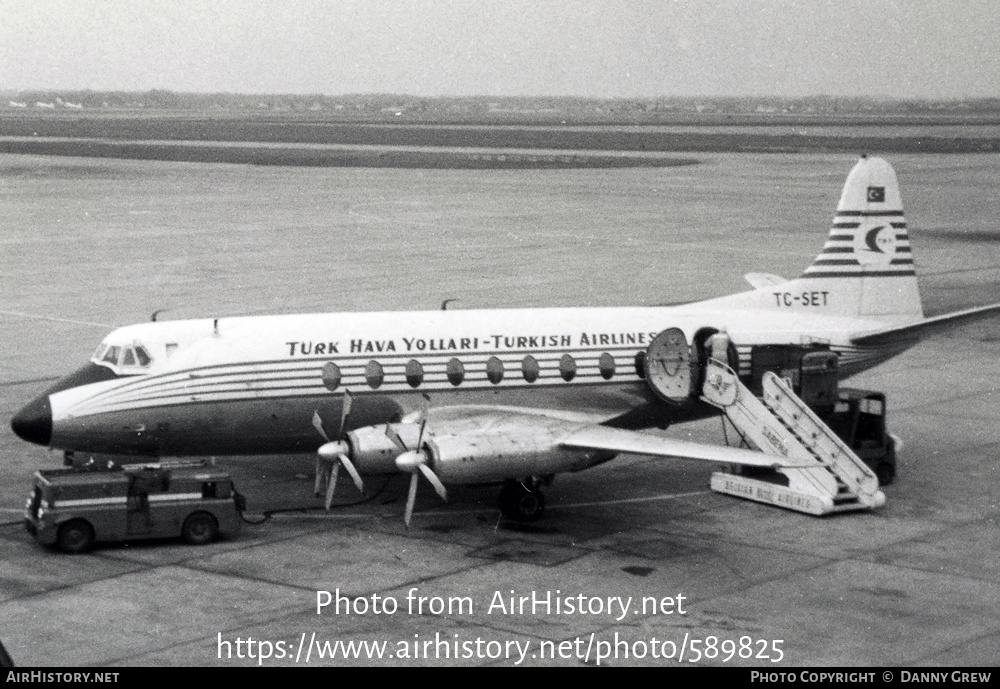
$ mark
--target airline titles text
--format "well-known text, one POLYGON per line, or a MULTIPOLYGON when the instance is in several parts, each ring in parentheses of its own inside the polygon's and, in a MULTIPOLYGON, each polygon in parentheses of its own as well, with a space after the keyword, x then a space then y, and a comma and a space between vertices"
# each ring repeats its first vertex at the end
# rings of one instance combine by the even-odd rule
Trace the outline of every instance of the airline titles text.
POLYGON ((326 356, 341 354, 359 354, 523 350, 540 350, 556 348, 622 346, 635 345, 643 348, 656 336, 656 332, 592 333, 583 332, 574 335, 566 334, 513 335, 493 334, 480 337, 436 338, 401 337, 392 339, 371 339, 353 338, 347 341, 288 341, 284 343, 289 357, 326 356))

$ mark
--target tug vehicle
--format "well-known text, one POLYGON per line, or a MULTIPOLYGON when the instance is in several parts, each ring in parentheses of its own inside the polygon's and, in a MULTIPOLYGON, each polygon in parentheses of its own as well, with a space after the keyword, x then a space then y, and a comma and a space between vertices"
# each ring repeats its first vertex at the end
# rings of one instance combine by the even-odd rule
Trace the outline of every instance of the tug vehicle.
POLYGON ((240 513, 245 507, 245 500, 234 486, 228 473, 206 466, 173 466, 167 463, 118 466, 108 470, 57 469, 35 471, 33 487, 26 503, 25 526, 40 544, 55 545, 63 552, 72 554, 86 552, 96 542, 182 537, 187 543, 198 545, 212 542, 221 535, 231 535, 238 532, 241 524, 240 513))

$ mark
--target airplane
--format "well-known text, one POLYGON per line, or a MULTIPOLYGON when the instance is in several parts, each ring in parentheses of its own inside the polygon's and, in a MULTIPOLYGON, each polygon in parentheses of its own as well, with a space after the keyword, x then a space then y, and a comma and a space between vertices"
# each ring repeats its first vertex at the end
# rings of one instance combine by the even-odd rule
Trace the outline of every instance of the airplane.
POLYGON ((256 316, 149 322, 118 328, 105 337, 86 365, 56 383, 12 417, 12 429, 21 439, 57 450, 155 458, 292 453, 317 455, 317 495, 326 482, 328 508, 342 467, 363 492, 363 475, 401 473, 411 475, 404 519, 409 526, 420 475, 446 500, 448 484, 503 484, 499 502, 504 515, 523 520, 537 519, 545 505, 541 489, 555 474, 584 470, 626 453, 764 467, 774 460, 757 451, 677 440, 650 431, 719 412, 698 397, 712 336, 724 331, 731 342, 724 356, 741 378, 749 375, 758 346, 820 344, 839 355, 839 377, 849 377, 900 354, 928 334, 997 314, 1000 303, 927 318, 923 314, 912 250, 895 172, 883 158, 862 156, 847 177, 831 228, 820 253, 797 279, 753 272, 746 277, 753 290, 690 304, 658 307, 497 309, 256 316), (663 386, 666 357, 651 353, 669 330, 687 359, 686 374, 663 386))

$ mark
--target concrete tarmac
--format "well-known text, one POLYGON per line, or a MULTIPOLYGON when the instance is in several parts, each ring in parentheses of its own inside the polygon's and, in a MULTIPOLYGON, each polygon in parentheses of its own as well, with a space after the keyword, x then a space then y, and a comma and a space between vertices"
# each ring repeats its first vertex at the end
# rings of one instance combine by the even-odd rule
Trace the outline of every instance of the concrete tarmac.
MULTIPOLYGON (((576 475, 559 476, 548 490, 546 518, 527 527, 502 520, 495 505, 496 488, 457 488, 442 502, 422 483, 411 529, 401 522, 407 482, 401 477, 370 480, 362 498, 345 479, 337 489, 337 505, 327 514, 312 495, 312 457, 219 458, 218 463, 232 470, 254 516, 272 513, 237 537, 198 548, 175 541, 99 545, 91 554, 70 557, 37 545, 21 526, 21 511, 33 471, 61 460, 0 430, 0 638, 18 666, 150 665, 750 665, 773 669, 821 665, 867 667, 992 665, 1000 653, 1000 339, 996 320, 931 338, 896 359, 850 381, 889 395, 889 425, 905 444, 884 508, 821 519, 712 493, 707 487, 711 467, 628 456, 576 475), (346 597, 317 613, 318 591, 346 597)), ((100 237, 84 219, 70 229, 75 244, 34 244, 34 266, 4 265, 24 272, 2 309, 6 355, 0 394, 3 424, 54 377, 80 366, 103 332, 89 323, 119 324, 116 314, 147 310, 153 289, 179 293, 233 279, 230 256, 218 258, 223 275, 204 274, 211 259, 187 249, 161 254, 173 272, 129 274, 129 255, 99 253, 100 237), (45 271, 45 280, 31 283, 27 270, 44 270, 59 252, 87 270, 45 271)), ((893 161, 900 177, 919 270, 933 274, 922 284, 929 312, 998 301, 996 239, 988 235, 997 212, 988 197, 961 204, 970 176, 983 186, 981 171, 1000 174, 997 156, 920 156, 893 161)), ((843 177, 854 162, 847 156, 716 156, 680 171, 629 172, 627 182, 654 180, 627 202, 641 237, 645 215, 663 202, 685 216, 686 188, 710 195, 754 170, 793 195, 803 205, 800 215, 820 215, 808 231, 792 225, 797 214, 784 207, 776 229, 748 234, 751 259, 771 249, 778 263, 805 266, 822 244, 843 177), (650 205, 648 189, 675 176, 677 197, 650 205)), ((617 189, 592 199, 570 185, 471 180, 465 209, 470 230, 512 224, 545 254, 568 236, 532 234, 530 224, 545 225, 546 208, 573 222, 590 212, 603 224, 617 189), (509 204, 524 196, 529 218, 503 218, 473 211, 490 192, 509 204)), ((767 200, 747 208, 722 197, 711 229, 770 227, 767 200)), ((407 188, 378 206, 387 230, 449 216, 413 207, 407 188)), ((290 254, 261 254, 237 277, 257 292, 268 279, 282 281, 287 262, 307 259, 290 254), (270 259, 281 262, 278 277, 255 275, 270 259)), ((430 291, 428 269, 406 264, 387 296, 371 298, 390 302, 430 291)), ((714 260, 689 262, 678 270, 679 294, 705 287, 727 291, 713 276, 714 260)), ((36 222, 95 191, 72 187, 8 224, 36 222)), ((233 173, 223 167, 142 164, 147 179, 179 171, 223 183, 233 173)), ((608 254, 584 247, 567 272, 602 274, 608 254)), ((169 240, 191 225, 211 202, 189 197, 198 208, 181 219, 158 217, 169 240)), ((674 436, 720 442, 717 420, 672 428, 674 436)), ((669 253, 712 257, 693 238, 680 237, 669 253)), ((51 164, 17 156, 0 164, 39 170, 51 182, 51 164)), ((151 197, 126 192, 116 207, 140 211, 151 197)), ((601 190, 618 172, 572 179, 601 190)), ((419 177, 433 200, 447 195, 432 189, 452 176, 419 177)), ((579 227, 589 246, 602 246, 599 227, 579 227)), ((159 241, 143 227, 132 228, 136 245, 159 241)), ((601 292, 600 300, 635 303, 627 294, 601 292)), ((231 308, 251 308, 230 292, 219 297, 231 308)), ((524 282, 496 299, 522 300, 524 282)), ((465 257, 466 235, 444 258, 465 257)), ((125 162, 95 169, 117 176, 125 162)), ((792 274, 766 261, 757 269, 792 274)), ((278 226, 277 214, 261 219, 262 226, 278 226)), ((490 286, 470 282, 472 296, 490 286)), ((308 308, 308 298, 285 306, 308 308)))

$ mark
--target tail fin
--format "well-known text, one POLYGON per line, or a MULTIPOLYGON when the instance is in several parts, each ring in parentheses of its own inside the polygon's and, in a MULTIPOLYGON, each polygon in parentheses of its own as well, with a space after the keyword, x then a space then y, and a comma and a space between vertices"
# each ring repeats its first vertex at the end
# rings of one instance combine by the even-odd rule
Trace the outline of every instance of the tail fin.
POLYGON ((845 302, 846 315, 904 320, 918 319, 923 316, 912 253, 896 175, 891 166, 882 158, 862 156, 850 173, 845 183, 827 242, 820 253, 799 279, 806 282, 822 281, 841 292, 845 286, 839 283, 857 283, 857 306, 852 309, 845 302))
POLYGON ((797 310, 808 313, 871 319, 895 324, 920 320, 923 315, 912 253, 896 176, 891 166, 882 158, 862 156, 847 177, 828 238, 820 253, 798 279, 771 286, 763 284, 754 292, 720 300, 731 304, 786 311, 797 310))
POLYGON ((882 159, 863 156, 850 173, 843 189, 828 241, 821 252, 801 277, 893 277, 914 275, 914 266, 896 176, 890 165, 882 159))

